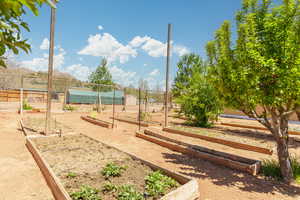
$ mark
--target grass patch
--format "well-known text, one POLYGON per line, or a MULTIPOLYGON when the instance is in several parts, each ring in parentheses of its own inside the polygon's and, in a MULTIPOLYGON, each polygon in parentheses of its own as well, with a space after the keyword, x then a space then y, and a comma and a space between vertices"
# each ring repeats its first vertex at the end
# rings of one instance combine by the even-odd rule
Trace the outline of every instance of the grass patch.
POLYGON ((66 176, 68 178, 74 178, 78 175, 77 174, 73 172, 69 172, 66 176))
POLYGON ((26 101, 24 101, 23 104, 23 110, 31 110, 34 108, 26 101))
POLYGON ((63 110, 68 111, 74 111, 77 109, 75 107, 67 104, 65 106, 64 104, 63 110))
POLYGON ((100 191, 96 189, 88 186, 83 185, 85 186, 81 186, 80 190, 76 192, 71 193, 71 198, 74 200, 101 200, 101 198, 98 194, 99 192, 100 191))
POLYGON ((179 184, 173 179, 169 177, 164 175, 159 171, 156 171, 149 174, 149 175, 145 177, 146 187, 145 186, 146 192, 146 194, 149 196, 154 196, 152 197, 157 198, 161 195, 164 195, 167 191, 167 190, 178 186, 179 184))
MULTIPOLYGON (((261 172, 264 176, 269 177, 271 177, 277 180, 282 180, 283 178, 281 174, 279 162, 277 160, 273 159, 267 159, 269 160, 264 160, 262 161, 261 172)), ((297 184, 300 184, 300 162, 295 158, 297 157, 291 157, 291 166, 293 171, 293 175, 295 180, 297 184)))
POLYGON ((113 163, 108 163, 102 170, 101 172, 104 177, 106 178, 120 176, 123 170, 124 172, 125 168, 124 166, 118 166, 117 164, 113 163))
POLYGON ((102 191, 103 193, 112 192, 116 192, 118 189, 118 187, 112 183, 108 182, 106 183, 102 186, 102 191))

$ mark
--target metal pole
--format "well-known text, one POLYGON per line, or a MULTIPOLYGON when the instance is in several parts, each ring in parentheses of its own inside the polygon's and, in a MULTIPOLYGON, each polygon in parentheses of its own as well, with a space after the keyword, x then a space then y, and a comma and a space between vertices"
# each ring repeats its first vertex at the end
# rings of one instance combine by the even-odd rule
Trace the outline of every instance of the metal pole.
POLYGON ((113 127, 116 127, 114 126, 115 118, 115 88, 114 86, 113 93, 113 127))
POLYGON ((171 39, 171 33, 172 25, 170 24, 168 24, 168 36, 167 51, 167 55, 166 72, 166 86, 165 103, 165 127, 169 126, 168 125, 168 99, 169 93, 168 95, 169 89, 169 74, 170 60, 171 44, 170 45, 171 39))
POLYGON ((139 88, 139 111, 138 115, 139 125, 139 132, 141 128, 141 88, 139 88))
MULTIPOLYGON (((52 84, 53 66, 54 46, 54 41, 55 23, 56 9, 52 7, 51 8, 51 15, 50 34, 50 43, 49 54, 48 73, 48 83, 47 102, 46 123, 45 130, 45 135, 49 134, 50 129, 51 125, 51 102, 52 88, 52 84)), ((56 3, 55 0, 53 1, 54 5, 56 3)))

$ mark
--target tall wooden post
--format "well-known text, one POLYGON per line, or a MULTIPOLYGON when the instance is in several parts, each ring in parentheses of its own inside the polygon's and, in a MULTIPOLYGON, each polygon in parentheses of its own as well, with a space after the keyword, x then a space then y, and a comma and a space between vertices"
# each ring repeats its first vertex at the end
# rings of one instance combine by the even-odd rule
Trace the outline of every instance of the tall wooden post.
POLYGON ((114 125, 115 121, 115 88, 114 86, 113 93, 113 128, 115 127, 115 123, 114 125))
MULTIPOLYGON (((56 8, 52 7, 51 8, 51 13, 50 32, 50 41, 49 54, 48 73, 48 78, 47 97, 47 105, 46 120, 45 133, 46 135, 49 134, 51 127, 51 105, 52 87, 53 66, 54 48, 54 36, 55 28, 56 12, 56 8)), ((54 0, 54 4, 56 3, 55 0, 54 0)))
POLYGON ((166 71, 166 85, 165 102, 165 127, 169 126, 168 125, 168 101, 169 93, 168 95, 169 89, 169 74, 170 60, 171 44, 170 45, 171 41, 171 33, 172 25, 170 24, 168 24, 168 35, 167 50, 167 54, 166 71))
POLYGON ((20 97, 20 111, 21 119, 23 116, 23 89, 24 91, 23 84, 23 80, 24 76, 23 74, 21 78, 21 82, 20 97))
POLYGON ((141 110, 141 88, 139 88, 139 110, 138 114, 139 128, 139 132, 141 128, 141 113, 142 115, 141 110))

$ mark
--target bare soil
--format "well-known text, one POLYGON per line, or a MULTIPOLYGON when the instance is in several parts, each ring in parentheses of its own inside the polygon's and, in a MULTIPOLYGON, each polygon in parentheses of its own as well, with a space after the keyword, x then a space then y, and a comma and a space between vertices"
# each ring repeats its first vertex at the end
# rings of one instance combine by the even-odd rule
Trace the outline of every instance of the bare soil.
MULTIPOLYGON (((119 186, 126 184, 133 185, 138 192, 144 193, 145 183, 144 178, 153 170, 139 161, 133 159, 128 155, 113 148, 103 144, 83 135, 75 135, 67 135, 60 137, 37 138, 33 139, 43 156, 60 179, 69 194, 79 190, 82 185, 87 185, 100 190, 105 183, 109 182, 119 186), (101 170, 109 163, 114 163, 125 168, 124 172, 122 173, 120 177, 114 177, 107 179, 101 175, 101 170), (72 178, 67 176, 71 172, 77 175, 72 178)), ((100 196, 105 200, 115 199, 115 195, 112 193, 102 192, 100 196)))

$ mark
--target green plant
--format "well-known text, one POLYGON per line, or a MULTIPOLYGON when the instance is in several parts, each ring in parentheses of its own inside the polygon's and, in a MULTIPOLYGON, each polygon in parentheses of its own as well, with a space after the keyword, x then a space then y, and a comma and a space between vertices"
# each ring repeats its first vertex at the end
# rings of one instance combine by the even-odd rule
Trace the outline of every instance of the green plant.
POLYGON ((112 163, 108 163, 102 170, 101 172, 104 177, 106 178, 120 176, 123 170, 125 170, 125 167, 121 166, 116 165, 118 164, 112 163))
POLYGON ((119 187, 118 186, 118 190, 117 199, 120 200, 144 200, 144 199, 143 195, 139 192, 135 190, 135 188, 131 185, 123 185, 119 187))
POLYGON ((77 109, 75 107, 67 104, 65 106, 64 104, 63 110, 71 111, 75 111, 77 109))
POLYGON ((248 116, 254 118, 268 129, 274 137, 277 144, 278 159, 282 176, 286 183, 290 183, 293 179, 293 175, 288 147, 288 121, 290 117, 295 111, 300 101, 300 69, 299 65, 300 61, 300 39, 299 35, 300 29, 300 7, 299 0, 265 0, 261 1, 255 0, 243 0, 242 8, 237 12, 235 26, 236 34, 232 33, 230 21, 225 21, 215 33, 215 39, 209 42, 206 47, 209 60, 211 81, 219 94, 229 106, 242 111, 248 116), (233 35, 236 41, 232 41, 233 35), (258 107, 263 108, 258 111, 258 107))
POLYGON ((145 185, 146 193, 147 195, 152 196, 156 198, 160 196, 160 195, 164 195, 167 191, 168 189, 179 186, 178 185, 178 183, 173 179, 165 175, 163 175, 160 171, 156 171, 151 173, 145 177, 146 187, 145 185))
POLYGON ((151 115, 147 112, 141 112, 140 115, 140 120, 143 121, 151 120, 151 115))
POLYGON ((217 91, 209 82, 209 77, 207 74, 207 66, 198 55, 194 54, 189 54, 184 56, 183 56, 177 65, 178 69, 175 80, 174 87, 172 91, 174 95, 176 103, 180 105, 180 112, 177 114, 183 114, 187 117, 188 121, 194 125, 203 127, 207 127, 211 126, 212 121, 216 120, 222 109, 222 105, 217 93, 217 91))
POLYGON ((78 175, 77 174, 73 172, 69 172, 66 176, 68 178, 74 178, 78 175))
POLYGON ((93 188, 88 186, 81 186, 80 190, 76 192, 71 193, 71 198, 74 200, 101 200, 101 197, 98 195, 99 191, 99 190, 93 188))
MULTIPOLYGON (((271 177, 275 178, 277 180, 282 180, 283 178, 281 173, 280 166, 278 161, 274 159, 267 159, 262 161, 261 172, 264 176, 271 177)), ((291 157, 291 167, 293 172, 293 176, 295 180, 299 185, 300 183, 300 162, 295 158, 297 157, 291 157)))
POLYGON ((100 91, 104 92, 111 91, 113 88, 114 82, 113 84, 112 76, 107 66, 108 64, 107 60, 104 58, 103 60, 102 58, 101 64, 97 67, 95 71, 91 73, 91 74, 89 77, 89 82, 93 84, 92 86, 91 86, 94 91, 100 91))
POLYGON ((33 108, 28 102, 24 101, 23 104, 23 110, 32 110, 33 108))
POLYGON ((102 192, 112 192, 110 191, 116 192, 118 188, 117 186, 112 183, 108 182, 106 183, 102 186, 102 192))

